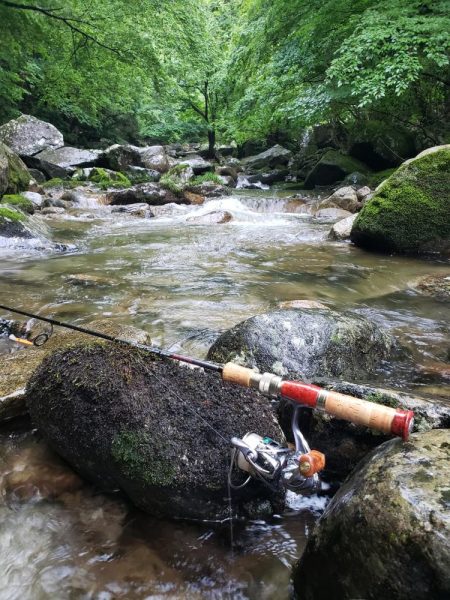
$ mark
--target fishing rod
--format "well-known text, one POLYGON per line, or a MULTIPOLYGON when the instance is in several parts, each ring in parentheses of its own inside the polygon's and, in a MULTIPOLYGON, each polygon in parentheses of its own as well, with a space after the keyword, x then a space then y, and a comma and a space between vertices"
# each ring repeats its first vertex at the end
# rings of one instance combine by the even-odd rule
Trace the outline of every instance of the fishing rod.
MULTIPOLYGON (((56 326, 72 330, 108 341, 140 349, 155 355, 200 367, 206 370, 219 373, 224 381, 256 390, 269 397, 280 397, 291 401, 295 404, 321 410, 337 418, 349 421, 355 424, 378 430, 384 433, 402 437, 406 442, 413 427, 414 415, 412 411, 389 407, 336 392, 327 390, 318 386, 300 381, 285 380, 275 374, 267 373, 260 374, 254 370, 230 362, 223 365, 167 351, 157 347, 128 341, 97 331, 4 305, 0 305, 0 309, 48 323, 52 326, 56 326)), ((35 345, 42 345, 50 337, 51 333, 38 335, 34 340, 35 345)), ((17 338, 16 341, 31 342, 17 338)))

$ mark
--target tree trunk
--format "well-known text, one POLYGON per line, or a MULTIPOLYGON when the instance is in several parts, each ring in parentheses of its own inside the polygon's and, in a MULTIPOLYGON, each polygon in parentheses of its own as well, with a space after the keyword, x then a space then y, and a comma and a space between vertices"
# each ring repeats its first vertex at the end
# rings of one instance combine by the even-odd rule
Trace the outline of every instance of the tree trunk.
POLYGON ((215 156, 215 150, 216 136, 215 129, 211 128, 208 128, 208 157, 210 158, 214 158, 215 156))

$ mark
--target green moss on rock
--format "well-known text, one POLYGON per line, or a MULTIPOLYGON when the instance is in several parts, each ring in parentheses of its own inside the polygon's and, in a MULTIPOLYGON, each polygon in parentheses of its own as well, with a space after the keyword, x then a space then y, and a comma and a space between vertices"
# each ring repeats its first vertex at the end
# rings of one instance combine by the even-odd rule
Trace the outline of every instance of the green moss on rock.
POLYGON ((10 195, 5 195, 0 201, 1 204, 6 204, 10 206, 15 207, 28 214, 34 214, 34 207, 32 202, 26 198, 20 195, 14 194, 10 195))
POLYGON ((89 180, 92 182, 97 184, 100 188, 105 190, 113 187, 118 188, 122 188, 131 187, 131 181, 127 176, 120 172, 111 171, 98 167, 97 167, 92 169, 91 173, 89 175, 89 180))
POLYGON ((28 170, 26 166, 17 154, 16 154, 7 146, 0 142, 0 194, 8 193, 10 194, 14 194, 27 189, 29 182, 31 178, 28 170))
POLYGON ((25 221, 25 215, 19 212, 6 207, 0 207, 0 222, 2 221, 9 220, 15 222, 25 221))
POLYGON ((146 450, 149 445, 148 437, 144 432, 140 432, 124 430, 118 435, 113 440, 111 452, 119 467, 128 477, 137 478, 148 484, 163 487, 171 484, 176 473, 171 463, 163 455, 157 456, 152 452, 151 468, 149 468, 149 462, 146 450))
POLYGON ((388 252, 413 253, 442 252, 446 253, 450 251, 450 147, 444 146, 421 154, 415 159, 406 162, 390 177, 382 184, 372 199, 366 203, 355 222, 350 237, 354 243, 364 248, 388 252))

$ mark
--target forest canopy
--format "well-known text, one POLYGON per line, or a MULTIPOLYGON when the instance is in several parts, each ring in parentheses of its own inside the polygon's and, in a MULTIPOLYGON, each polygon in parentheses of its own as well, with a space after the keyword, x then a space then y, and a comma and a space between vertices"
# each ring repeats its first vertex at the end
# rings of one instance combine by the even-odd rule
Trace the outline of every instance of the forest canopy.
POLYGON ((311 125, 330 123, 338 136, 363 128, 404 129, 427 145, 449 141, 443 123, 448 120, 450 69, 450 0, 192 0, 70 0, 0 1, 0 123, 25 112, 50 121, 64 132, 69 142, 155 141, 164 142, 203 140, 208 134, 210 144, 220 141, 274 140, 296 142, 311 125))

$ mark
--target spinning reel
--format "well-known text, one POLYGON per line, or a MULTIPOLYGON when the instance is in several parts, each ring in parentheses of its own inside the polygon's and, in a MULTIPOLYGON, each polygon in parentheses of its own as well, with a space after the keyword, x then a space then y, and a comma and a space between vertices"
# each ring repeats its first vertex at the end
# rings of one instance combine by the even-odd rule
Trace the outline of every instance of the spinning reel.
POLYGON ((325 466, 325 456, 321 453, 310 448, 298 426, 298 419, 300 407, 296 406, 293 413, 291 426, 295 442, 295 449, 284 447, 270 438, 253 433, 248 433, 241 439, 234 436, 231 441, 232 447, 232 454, 229 475, 229 485, 234 489, 241 489, 247 485, 252 478, 260 480, 274 491, 287 490, 300 494, 304 494, 320 489, 320 480, 318 474, 325 466), (239 484, 233 481, 233 473, 236 469, 248 474, 247 479, 239 484))

